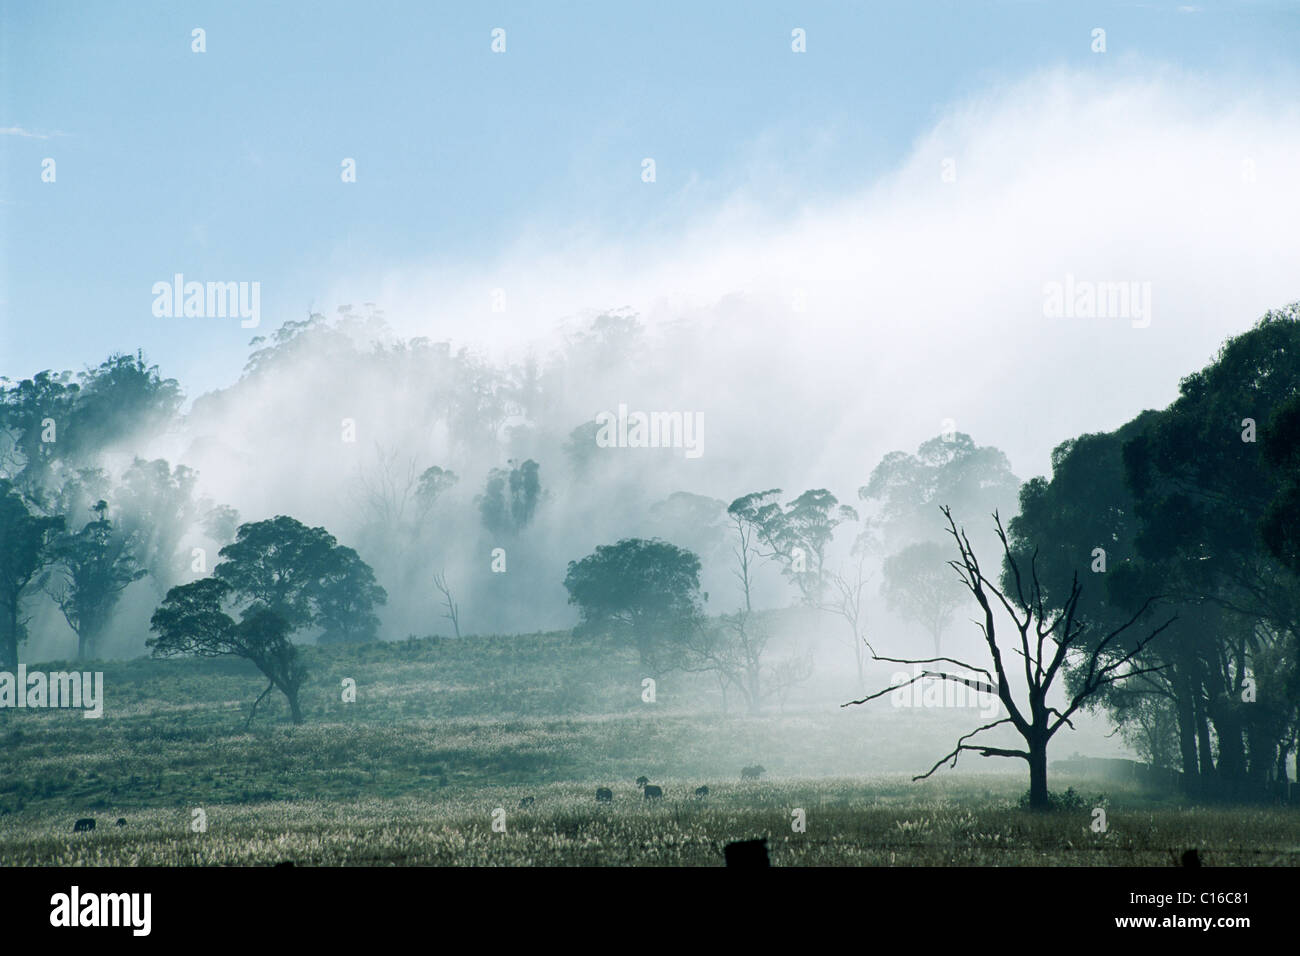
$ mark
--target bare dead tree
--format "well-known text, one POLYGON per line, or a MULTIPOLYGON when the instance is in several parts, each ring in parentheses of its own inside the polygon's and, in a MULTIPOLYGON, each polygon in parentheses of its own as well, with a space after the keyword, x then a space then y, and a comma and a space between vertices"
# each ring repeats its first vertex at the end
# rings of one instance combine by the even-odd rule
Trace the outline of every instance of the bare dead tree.
POLYGON ((390 533, 402 529, 408 509, 417 503, 416 494, 420 473, 415 456, 403 456, 396 445, 387 448, 376 442, 373 466, 367 469, 358 466, 356 475, 353 481, 354 495, 370 522, 390 533))
POLYGON ((963 529, 959 531, 948 507, 941 508, 959 552, 959 560, 948 562, 983 610, 983 622, 978 622, 991 660, 993 671, 951 658, 905 659, 881 657, 868 645, 874 660, 937 667, 923 671, 908 681, 841 706, 859 705, 924 679, 946 680, 999 698, 1008 715, 981 726, 959 738, 954 749, 913 781, 928 778, 945 764, 954 767, 961 752, 972 751, 984 757, 1007 757, 1025 760, 1030 768, 1030 809, 1043 810, 1050 806, 1047 784, 1047 746, 1061 726, 1073 726, 1070 717, 1091 698, 1114 683, 1162 670, 1163 665, 1145 666, 1138 660, 1147 646, 1177 618, 1172 617, 1130 644, 1124 636, 1146 613, 1158 598, 1149 597, 1129 620, 1111 632, 1094 638, 1089 623, 1078 618, 1077 609, 1082 589, 1075 574, 1068 597, 1058 612, 1046 611, 1034 553, 1026 582, 996 512, 992 515, 1016 593, 1008 596, 984 573, 963 529), (1026 709, 1017 704, 1012 692, 1012 681, 996 639, 994 602, 1004 608, 1020 638, 1014 653, 1022 657, 1026 709), (1012 749, 973 742, 975 736, 1003 725, 1011 725, 1024 741, 1025 749, 1012 749), (1070 664, 1079 680, 1063 711, 1049 705, 1047 698, 1054 682, 1070 664))
POLYGON ((812 651, 810 649, 800 653, 795 653, 774 662, 770 669, 767 685, 771 696, 776 698, 780 712, 784 713, 786 703, 795 687, 811 678, 814 664, 812 651))
POLYGON ((843 618, 850 625, 852 646, 854 651, 858 684, 860 689, 865 686, 864 667, 864 651, 868 646, 865 640, 866 612, 864 601, 866 588, 873 576, 865 572, 866 552, 859 550, 852 576, 835 571, 828 571, 825 576, 831 587, 831 598, 820 607, 843 618))
POLYGON ((461 637, 459 625, 459 612, 458 605, 455 601, 446 580, 445 571, 434 576, 434 582, 437 589, 443 594, 446 611, 443 616, 453 623, 454 633, 457 638, 461 637))
POLYGON ((728 689, 735 688, 745 701, 749 712, 754 715, 760 712, 766 691, 765 687, 768 670, 764 665, 764 657, 772 635, 759 614, 741 609, 732 615, 723 615, 716 623, 700 621, 687 637, 685 645, 692 659, 682 667, 688 671, 713 671, 717 676, 725 696, 728 689))
POLYGON ((768 698, 775 698, 782 707, 792 688, 812 675, 811 655, 798 655, 772 662, 767 654, 773 636, 766 617, 752 608, 753 578, 761 562, 774 558, 776 553, 765 553, 760 548, 763 532, 762 521, 779 512, 779 507, 769 502, 779 491, 768 491, 736 500, 727 510, 735 536, 732 549, 734 560, 732 569, 744 603, 734 614, 721 616, 717 623, 698 621, 684 643, 689 657, 683 668, 689 671, 711 671, 716 674, 722 693, 725 713, 730 689, 735 689, 744 700, 750 714, 759 714, 768 698), (760 508, 755 502, 768 502, 760 508))

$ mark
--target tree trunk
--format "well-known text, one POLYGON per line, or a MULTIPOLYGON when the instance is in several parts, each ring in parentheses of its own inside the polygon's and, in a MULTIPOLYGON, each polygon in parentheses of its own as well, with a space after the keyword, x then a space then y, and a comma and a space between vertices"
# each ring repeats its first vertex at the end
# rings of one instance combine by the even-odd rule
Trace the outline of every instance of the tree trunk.
POLYGON ((96 650, 96 637, 92 624, 83 624, 78 634, 78 660, 88 660, 94 658, 96 650))
MULTIPOLYGON (((1217 775, 1223 782, 1228 783, 1234 794, 1244 781, 1246 774, 1246 765, 1241 722, 1230 713, 1218 712, 1210 715, 1219 743, 1219 758, 1217 762, 1217 775)), ((1229 708, 1214 708, 1220 712, 1229 708)))
POLYGON ((1030 740, 1029 745, 1030 795, 1029 805, 1031 810, 1046 810, 1050 808, 1050 802, 1047 781, 1047 752, 1046 741, 1030 740))
POLYGON ((1185 792, 1192 793, 1198 789, 1198 773, 1195 714, 1191 687, 1189 682, 1180 671, 1174 675, 1175 708, 1178 722, 1180 751, 1182 762, 1182 784, 1185 792))
POLYGON ((1208 723, 1203 702, 1198 693, 1194 701, 1194 711, 1197 730, 1197 737, 1200 762, 1200 780, 1202 793, 1211 789, 1215 773, 1208 723))
POLYGON ((6 620, 6 632, 0 640, 0 668, 10 671, 16 671, 18 663, 17 623, 15 614, 12 620, 6 620))
POLYGON ((298 697, 298 691, 295 687, 292 692, 287 694, 289 705, 290 705, 292 722, 296 725, 301 725, 303 722, 303 718, 298 697))
POLYGON ((244 728, 247 730, 250 725, 258 707, 262 701, 271 691, 275 686, 275 682, 271 681, 268 686, 255 701, 251 709, 244 728))

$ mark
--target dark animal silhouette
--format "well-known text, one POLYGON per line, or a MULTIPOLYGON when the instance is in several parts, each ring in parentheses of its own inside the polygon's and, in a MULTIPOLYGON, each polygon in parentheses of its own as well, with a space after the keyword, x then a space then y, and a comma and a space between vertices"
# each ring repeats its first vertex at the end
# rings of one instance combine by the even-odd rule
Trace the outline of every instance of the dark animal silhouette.
POLYGON ((644 787, 644 799, 650 800, 661 799, 663 795, 662 787, 656 785, 646 784, 644 787))
POLYGON ((521 799, 519 806, 521 809, 531 807, 536 799, 532 796, 528 796, 521 799))
POLYGON ((702 798, 707 797, 709 793, 709 789, 707 785, 698 788, 694 791, 696 798, 702 798))
POLYGON ((728 843, 723 850, 727 867, 770 867, 770 862, 765 838, 728 843))
POLYGON ((765 768, 760 765, 754 765, 742 768, 741 775, 742 779, 753 779, 757 780, 762 774, 766 772, 765 768))
POLYGON ((613 798, 612 789, 601 787, 596 789, 596 802, 612 802, 613 798))
POLYGON ((124 818, 119 818, 116 822, 116 827, 123 827, 127 825, 127 820, 124 818))
POLYGON ((645 776, 639 776, 636 781, 636 787, 643 787, 649 783, 649 778, 645 776))
POLYGON ((92 818, 81 818, 76 821, 74 825, 74 832, 93 831, 96 826, 96 821, 92 818))
POLYGON ((283 861, 273 864, 273 868, 295 868, 295 862, 290 860, 291 861, 283 861))
POLYGON ((1181 866, 1188 868, 1196 868, 1202 865, 1199 857, 1198 852, 1194 847, 1185 851, 1181 857, 1181 866))

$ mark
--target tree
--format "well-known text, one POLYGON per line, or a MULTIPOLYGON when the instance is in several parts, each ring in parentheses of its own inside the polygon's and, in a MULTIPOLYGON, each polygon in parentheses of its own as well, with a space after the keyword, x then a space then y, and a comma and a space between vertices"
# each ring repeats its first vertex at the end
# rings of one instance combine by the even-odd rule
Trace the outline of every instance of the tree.
POLYGON ((189 566, 189 555, 180 553, 181 538, 197 520, 201 506, 193 496, 198 473, 183 465, 172 466, 164 459, 147 461, 137 457, 126 471, 113 496, 119 521, 125 532, 133 535, 139 546, 138 556, 160 594, 184 576, 189 566))
MULTIPOLYGON (((1261 520, 1261 537, 1269 553, 1290 572, 1293 582, 1300 582, 1300 511, 1300 394, 1284 402, 1273 415, 1268 426, 1263 449, 1264 457, 1276 480, 1276 488, 1261 520)), ((1261 683, 1259 701, 1267 703, 1265 709, 1274 737, 1279 741, 1276 778, 1280 782, 1287 781, 1286 762, 1288 751, 1295 754, 1295 779, 1300 782, 1300 635, 1293 631, 1289 640, 1276 642, 1258 654, 1255 671, 1261 683)))
MULTIPOLYGON (((1139 526, 1134 544, 1140 562, 1161 578, 1161 589, 1175 601, 1196 609, 1201 632, 1188 628, 1195 641, 1196 722, 1202 787, 1229 797, 1263 796, 1278 756, 1292 744, 1275 736, 1287 723, 1277 721, 1272 702, 1266 708, 1248 700, 1250 685, 1259 683, 1262 661, 1271 656, 1294 657, 1300 636, 1300 586, 1287 565, 1287 549, 1271 519, 1291 495, 1286 452, 1279 453, 1293 427, 1288 409, 1300 394, 1300 303, 1267 313, 1251 330, 1227 340, 1209 365, 1181 380, 1178 399, 1123 445, 1123 460, 1139 526), (1211 743, 1217 743, 1217 760, 1212 760, 1211 743), (1277 442, 1268 432, 1278 427, 1277 442)), ((1290 697, 1288 707, 1300 707, 1300 698, 1290 697)))
POLYGON ((315 596, 316 610, 315 622, 323 629, 317 640, 319 644, 362 643, 377 640, 380 622, 374 608, 386 603, 386 592, 376 581, 373 571, 352 548, 337 545, 331 554, 328 568, 323 570, 315 596))
POLYGON ((782 521, 784 551, 788 558, 787 571, 797 584, 807 605, 818 606, 823 591, 826 551, 839 524, 845 521, 857 521, 859 516, 855 509, 846 505, 839 505, 837 498, 825 489, 812 489, 805 492, 787 504, 782 521))
POLYGON ((779 488, 750 493, 734 500, 727 509, 732 520, 750 529, 755 557, 778 560, 782 566, 782 573, 793 580, 799 589, 805 603, 818 606, 824 585, 824 570, 826 550, 838 525, 847 520, 857 520, 857 512, 849 506, 840 506, 835 496, 825 489, 808 490, 782 507, 778 499, 782 492, 779 488))
POLYGON ((684 670, 711 671, 716 674, 723 692, 724 712, 729 690, 738 691, 751 715, 758 715, 772 697, 782 705, 792 689, 812 675, 811 654, 794 654, 769 662, 769 647, 772 637, 766 613, 742 609, 730 615, 722 615, 717 621, 700 619, 694 628, 688 630, 684 639, 686 654, 684 670))
POLYGON ((883 566, 883 594, 891 611, 921 625, 932 639, 936 658, 940 653, 942 635, 958 607, 963 603, 964 595, 959 583, 949 569, 945 550, 934 542, 923 541, 909 546, 886 559, 883 566))
POLYGON ((852 648, 854 652, 857 682, 860 689, 865 686, 864 663, 863 651, 868 647, 865 640, 866 628, 866 588, 872 575, 865 572, 866 552, 859 550, 856 556, 852 576, 836 571, 826 572, 826 578, 831 586, 831 599, 824 604, 823 608, 841 617, 849 624, 852 648))
POLYGON ((369 470, 358 466, 354 484, 357 499, 367 522, 373 525, 384 539, 391 539, 403 526, 408 510, 417 503, 420 484, 420 474, 415 456, 402 458, 398 447, 386 448, 376 442, 374 464, 369 470))
POLYGON ((774 539, 780 536, 778 526, 782 512, 773 499, 780 494, 779 488, 753 493, 736 499, 726 508, 734 535, 733 552, 734 562, 733 573, 741 589, 746 613, 752 611, 754 576, 761 561, 776 556, 774 539), (771 549, 767 553, 761 549, 764 543, 771 549))
MULTIPOLYGON (((715 672, 722 691, 724 712, 731 689, 739 692, 751 714, 760 713, 765 699, 774 694, 782 701, 794 685, 812 674, 808 656, 796 656, 770 664, 765 661, 772 634, 764 616, 752 608, 753 576, 764 557, 758 545, 759 528, 745 498, 736 500, 726 512, 734 534, 732 550, 734 561, 732 569, 744 603, 734 614, 724 615, 715 622, 707 622, 701 617, 696 626, 685 629, 687 669, 715 672)), ((693 514, 711 533, 722 503, 696 496, 675 497, 675 512, 693 514)))
MULTIPOLYGON (((1178 567, 1139 552, 1138 540, 1144 526, 1128 479, 1124 456, 1126 447, 1154 426, 1162 413, 1148 410, 1111 433, 1086 434, 1061 443, 1052 451, 1052 478, 1035 477, 1021 487, 1020 512, 1009 524, 1010 547, 1022 565, 1036 562, 1047 608, 1060 611, 1068 597, 1076 569, 1087 562, 1093 584, 1080 598, 1076 613, 1093 624, 1092 634, 1103 634, 1128 619, 1144 597, 1182 575, 1178 567)), ((1126 685, 1121 695, 1106 690, 1096 698, 1120 725, 1145 713, 1132 699, 1144 695, 1172 702, 1177 723, 1183 783, 1188 790, 1199 790, 1203 772, 1212 771, 1208 709, 1211 662, 1216 661, 1217 623, 1191 594, 1185 604, 1166 598, 1184 620, 1177 635, 1150 648, 1148 655, 1164 666, 1126 685)), ((1004 589, 1014 587, 1011 567, 1004 563, 1002 581, 1004 589)))
POLYGON ((184 398, 176 379, 163 379, 157 366, 147 364, 142 351, 135 354, 113 354, 97 367, 80 375, 80 387, 75 397, 69 430, 77 460, 87 463, 93 455, 130 439, 135 440, 165 428, 174 418, 184 398))
POLYGON ((1012 472, 1006 455, 993 446, 977 446, 968 434, 956 432, 934 437, 920 445, 915 455, 895 450, 884 457, 858 492, 860 500, 877 503, 877 511, 868 519, 863 535, 881 537, 886 546, 892 548, 918 540, 944 540, 934 516, 940 503, 952 507, 959 512, 1013 511, 1020 482, 1012 472))
POLYGON ((158 636, 148 639, 147 644, 158 658, 188 655, 203 657, 235 656, 251 661, 270 682, 254 703, 245 725, 249 726, 259 704, 271 690, 277 688, 286 696, 294 725, 304 722, 298 695, 307 674, 289 637, 294 627, 280 613, 258 605, 245 605, 238 623, 227 612, 228 607, 239 604, 234 589, 221 578, 209 577, 171 589, 151 619, 151 630, 158 636))
POLYGON ((322 527, 310 528, 293 518, 284 515, 239 526, 235 541, 220 550, 221 561, 212 573, 230 587, 232 599, 249 613, 256 608, 275 612, 287 623, 290 633, 315 624, 322 627, 325 642, 373 640, 378 624, 373 608, 386 603, 387 592, 375 582, 372 570, 352 549, 338 545, 336 539, 322 527))
POLYGON ((38 496, 49 485, 62 453, 69 447, 67 431, 79 386, 71 381, 72 372, 56 373, 48 370, 37 373, 30 379, 11 384, 4 378, 0 387, 0 472, 20 485, 29 495, 38 496))
POLYGON ((517 466, 510 462, 510 471, 495 468, 491 470, 483 493, 477 500, 484 527, 494 534, 514 536, 530 523, 541 497, 541 489, 538 463, 530 459, 517 466))
POLYGON ((455 637, 459 639, 461 635, 459 624, 459 604, 454 598, 446 579, 445 572, 441 572, 434 577, 435 586, 443 596, 446 611, 443 616, 452 623, 455 637))
POLYGON ((423 523, 440 498, 458 482, 458 476, 450 470, 435 465, 423 470, 419 477, 416 490, 416 498, 418 510, 418 520, 423 523))
POLYGON ((1177 715, 1172 700, 1168 697, 1120 685, 1112 689, 1106 702, 1119 727, 1120 734, 1137 755, 1153 767, 1173 770, 1177 765, 1179 748, 1177 715))
POLYGON ((18 666, 18 648, 26 636, 26 623, 22 615, 23 598, 29 585, 53 558, 52 546, 63 527, 63 517, 33 514, 10 480, 0 478, 0 668, 12 671, 18 666))
POLYGON ((206 509, 201 520, 201 526, 210 539, 221 545, 232 542, 236 536, 239 525, 239 514, 237 510, 227 505, 215 505, 205 502, 204 505, 206 509))
POLYGON ((96 516, 78 532, 65 534, 56 541, 53 552, 57 560, 54 578, 45 586, 78 638, 78 659, 91 659, 98 655, 100 642, 123 591, 148 573, 137 558, 139 546, 136 534, 121 530, 108 516, 108 504, 101 499, 91 509, 96 516))
MULTIPOLYGON (((746 552, 757 558, 765 559, 782 558, 785 539, 785 514, 778 499, 782 492, 778 487, 744 495, 732 501, 726 510, 745 543, 746 552)), ((745 589, 746 602, 749 607, 750 595, 748 585, 745 589)))
POLYGON ((1300 522, 1295 519, 1300 513, 1300 393, 1286 401, 1277 408, 1268 424, 1263 443, 1264 458, 1276 483, 1274 492, 1266 507, 1261 520, 1262 538, 1271 555, 1295 576, 1300 577, 1300 522))
POLYGON ((696 554, 706 566, 710 557, 718 553, 725 543, 726 523, 726 502, 709 497, 678 491, 650 506, 648 511, 649 525, 653 532, 652 536, 674 541, 696 554))
POLYGON ((662 540, 632 538, 597 547, 593 553, 568 565, 564 586, 569 594, 569 603, 579 607, 581 631, 609 633, 634 645, 644 665, 664 668, 671 662, 666 657, 674 645, 681 647, 698 623, 703 611, 699 581, 700 563, 694 554, 662 540))
MULTIPOLYGON (((954 749, 913 780, 928 778, 947 762, 954 767, 961 752, 1026 760, 1030 777, 1029 806, 1037 811, 1050 808, 1047 780, 1047 747, 1062 726, 1073 726, 1069 718, 1105 688, 1154 669, 1133 664, 1144 649, 1172 624, 1173 618, 1151 629, 1121 654, 1107 655, 1112 646, 1149 611, 1156 599, 1148 599, 1131 619, 1097 640, 1085 640, 1090 624, 1076 615, 1081 591, 1076 575, 1062 612, 1047 612, 1035 562, 1030 561, 1028 580, 1011 549, 999 517, 994 513, 995 530, 1013 575, 1014 587, 1005 593, 984 572, 964 531, 959 531, 948 507, 941 508, 960 558, 949 563, 983 611, 982 632, 993 671, 950 658, 902 659, 872 656, 877 660, 918 665, 933 664, 940 669, 923 671, 901 686, 927 679, 955 682, 979 692, 996 695, 1008 714, 960 737, 954 749), (1023 660, 1025 705, 1013 697, 1013 683, 997 640, 995 601, 1011 620, 1020 640, 1013 652, 1023 660), (1073 656, 1079 678, 1067 696, 1064 711, 1048 704, 1048 694, 1073 656), (1023 750, 971 742, 978 734, 1009 724, 1024 741, 1023 750)), ((860 705, 898 689, 891 687, 842 706, 860 705)))

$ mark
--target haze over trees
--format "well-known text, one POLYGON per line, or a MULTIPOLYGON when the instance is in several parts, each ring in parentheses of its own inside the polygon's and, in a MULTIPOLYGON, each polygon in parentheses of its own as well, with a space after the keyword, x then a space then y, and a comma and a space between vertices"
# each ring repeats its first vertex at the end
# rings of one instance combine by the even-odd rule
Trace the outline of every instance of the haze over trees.
MULTIPOLYGON (((1002 544, 983 515, 1006 515, 1006 556, 980 568, 979 591, 1018 607, 1013 565, 1030 581, 1031 631, 1067 615, 1079 628, 1048 685, 1016 687, 1062 713, 1089 683, 1088 666, 1129 677, 1092 685, 1077 707, 1113 722, 1126 742, 1153 763, 1172 762, 1189 791, 1204 796, 1272 793, 1300 759, 1300 547, 1293 517, 1300 499, 1300 315, 1294 306, 1270 314, 1182 382, 1178 400, 1108 432, 1067 437, 1052 454, 1050 474, 1019 483, 1004 452, 953 428, 864 469, 860 457, 791 453, 817 440, 767 406, 710 420, 708 453, 688 460, 680 448, 604 448, 595 441, 595 414, 619 406, 681 410, 697 369, 648 359, 690 353, 691 329, 648 330, 631 314, 600 315, 575 329, 556 351, 500 361, 427 338, 397 339, 376 313, 308 317, 255 340, 242 378, 185 406, 181 387, 138 353, 116 355, 81 373, 46 371, 0 386, 0 652, 11 665, 35 646, 44 657, 139 654, 147 622, 158 622, 148 648, 165 655, 200 653, 184 627, 201 624, 205 652, 260 660, 270 688, 296 694, 293 647, 301 643, 348 644, 433 632, 462 637, 573 626, 633 653, 648 674, 707 672, 717 683, 711 705, 767 714, 797 693, 841 699, 866 687, 888 660, 968 659, 975 633, 955 624, 981 608, 964 557, 954 566, 940 507, 970 523, 969 560, 1002 544), (1175 624, 1149 643, 1154 595, 1175 624), (857 486, 857 502, 845 505, 837 491, 857 486)), ((1037 762, 1045 726, 1029 702, 1023 712, 1030 763, 1037 762)), ((740 387, 761 368, 714 370, 740 387)))
POLYGON ((9 479, 0 479, 0 563, 0 668, 10 670, 18 667, 19 646, 27 637, 23 605, 30 584, 52 558, 52 545, 63 524, 64 518, 60 515, 44 516, 32 513, 9 479))
POLYGON ((884 560, 882 590, 888 608, 908 620, 918 623, 932 639, 935 656, 940 655, 942 635, 951 622, 955 612, 966 601, 960 585, 947 562, 947 555, 937 542, 921 541, 905 547, 884 560))

